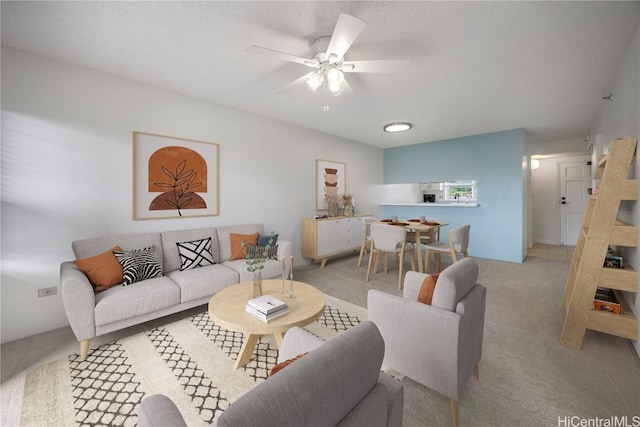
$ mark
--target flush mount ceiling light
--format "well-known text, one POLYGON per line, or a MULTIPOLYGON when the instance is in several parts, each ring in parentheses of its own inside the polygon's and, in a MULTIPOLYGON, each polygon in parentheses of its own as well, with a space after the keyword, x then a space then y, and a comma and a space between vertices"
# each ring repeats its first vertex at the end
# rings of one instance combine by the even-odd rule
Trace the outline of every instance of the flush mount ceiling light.
POLYGON ((383 128, 384 132, 395 133, 407 131, 412 128, 412 124, 407 122, 393 122, 395 123, 390 123, 385 125, 383 128))

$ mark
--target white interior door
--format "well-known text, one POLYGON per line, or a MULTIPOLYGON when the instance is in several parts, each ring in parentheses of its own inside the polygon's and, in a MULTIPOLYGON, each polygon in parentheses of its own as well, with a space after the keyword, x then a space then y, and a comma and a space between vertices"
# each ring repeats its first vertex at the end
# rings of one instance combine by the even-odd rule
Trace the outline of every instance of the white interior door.
POLYGON ((560 186, 561 238, 561 244, 566 245, 575 245, 580 231, 583 215, 587 200, 587 189, 590 184, 590 167, 585 160, 576 162, 559 163, 560 186))

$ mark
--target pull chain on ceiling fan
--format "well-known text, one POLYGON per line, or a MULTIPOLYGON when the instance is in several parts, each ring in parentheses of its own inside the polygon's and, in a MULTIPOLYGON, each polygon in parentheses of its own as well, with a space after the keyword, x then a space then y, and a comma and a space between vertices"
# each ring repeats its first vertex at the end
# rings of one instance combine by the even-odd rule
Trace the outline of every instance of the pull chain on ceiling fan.
MULTIPOLYGON (((372 60, 346 61, 344 56, 366 25, 364 21, 347 14, 340 14, 332 35, 319 37, 312 44, 313 58, 309 59, 254 45, 249 48, 250 52, 269 56, 317 69, 295 80, 276 91, 277 94, 284 94, 304 83, 311 91, 315 93, 322 88, 327 100, 329 96, 338 96, 346 91, 351 93, 352 89, 345 78, 344 73, 394 73, 404 69, 409 65, 409 60, 372 60)), ((328 101, 323 107, 323 111, 328 111, 328 101)))

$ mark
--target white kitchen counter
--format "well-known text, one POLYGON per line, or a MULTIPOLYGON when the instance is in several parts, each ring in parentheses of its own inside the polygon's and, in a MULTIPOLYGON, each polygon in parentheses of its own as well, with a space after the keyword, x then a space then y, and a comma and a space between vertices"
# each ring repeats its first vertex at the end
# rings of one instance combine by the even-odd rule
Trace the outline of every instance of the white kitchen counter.
POLYGON ((423 207, 446 207, 467 208, 480 207, 479 203, 475 202, 461 202, 457 203, 453 202, 454 203, 380 203, 381 206, 400 206, 423 207))

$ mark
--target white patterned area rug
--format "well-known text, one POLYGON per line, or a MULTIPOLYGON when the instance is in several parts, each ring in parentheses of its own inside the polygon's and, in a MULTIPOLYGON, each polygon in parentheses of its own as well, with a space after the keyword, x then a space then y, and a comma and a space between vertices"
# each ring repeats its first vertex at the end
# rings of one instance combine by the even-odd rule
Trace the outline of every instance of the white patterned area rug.
MULTIPOLYGON (((257 384, 265 380, 269 370, 276 362, 277 350, 272 336, 261 338, 251 360, 245 367, 236 370, 233 365, 242 344, 242 334, 226 330, 216 325, 206 311, 172 323, 103 345, 91 351, 86 361, 80 361, 76 353, 38 367, 27 375, 24 391, 21 425, 92 426, 101 425, 136 426, 138 405, 146 395, 161 393, 167 395, 175 402, 189 426, 207 425, 235 400, 257 384)), ((327 295, 324 315, 305 329, 324 339, 328 339, 366 319, 367 314, 365 309, 327 295)))

